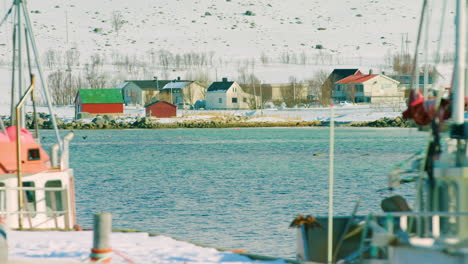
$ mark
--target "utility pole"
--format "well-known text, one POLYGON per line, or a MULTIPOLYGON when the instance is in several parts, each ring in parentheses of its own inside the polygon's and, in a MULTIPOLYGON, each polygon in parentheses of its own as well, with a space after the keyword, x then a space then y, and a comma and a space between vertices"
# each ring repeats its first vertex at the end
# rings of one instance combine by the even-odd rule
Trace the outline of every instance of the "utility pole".
POLYGON ((293 80, 293 99, 295 106, 296 104, 296 91, 295 84, 296 80, 294 78, 293 80))
POLYGON ((263 96, 262 91, 263 85, 262 87, 263 81, 261 81, 260 84, 260 108, 263 109, 263 96))

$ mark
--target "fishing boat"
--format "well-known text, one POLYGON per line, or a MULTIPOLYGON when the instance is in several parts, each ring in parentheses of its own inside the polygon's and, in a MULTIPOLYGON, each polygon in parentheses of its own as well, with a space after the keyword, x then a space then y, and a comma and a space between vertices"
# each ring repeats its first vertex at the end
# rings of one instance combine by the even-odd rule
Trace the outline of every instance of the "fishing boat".
MULTIPOLYGON (((400 164, 388 175, 388 190, 393 190, 403 183, 412 182, 415 186, 415 202, 412 209, 403 197, 394 195, 386 198, 380 203, 383 211, 360 216, 356 215, 359 201, 350 216, 337 217, 330 214, 326 217, 317 217, 315 225, 307 224, 298 225, 297 256, 299 261, 317 263, 468 263, 468 122, 466 118, 466 95, 468 88, 466 77, 466 1, 456 0, 455 26, 456 30, 454 71, 450 98, 442 98, 442 91, 435 100, 427 101, 414 83, 409 100, 409 107, 405 114, 405 118, 411 118, 419 125, 429 132, 430 139, 425 149, 413 156, 413 163, 407 165, 408 169, 403 168, 407 161, 400 164), (403 173, 410 171, 414 173, 411 178, 403 177, 403 173)), ((424 24, 428 1, 424 0, 420 26, 424 24)), ((418 52, 415 52, 414 75, 419 77, 419 70, 416 66, 418 52)), ((418 50, 421 33, 420 29, 416 46, 418 50)))
POLYGON ((69 142, 73 137, 72 132, 61 139, 57 126, 51 100, 43 74, 29 16, 29 12, 23 0, 14 0, 12 5, 0 22, 0 28, 10 15, 14 15, 13 30, 11 104, 11 118, 5 122, 0 118, 0 220, 10 228, 25 229, 52 229, 71 230, 76 223, 73 170, 69 166, 69 142), (39 76, 44 99, 47 103, 49 111, 49 118, 55 131, 57 141, 48 153, 41 145, 37 121, 38 117, 36 110, 36 92, 35 75, 39 76), (34 110, 28 123, 25 107, 29 101, 34 110), (35 128, 33 133, 29 132, 28 127, 35 128), (23 74, 26 67, 28 75, 23 74), (8 122, 8 127, 4 124, 8 122))

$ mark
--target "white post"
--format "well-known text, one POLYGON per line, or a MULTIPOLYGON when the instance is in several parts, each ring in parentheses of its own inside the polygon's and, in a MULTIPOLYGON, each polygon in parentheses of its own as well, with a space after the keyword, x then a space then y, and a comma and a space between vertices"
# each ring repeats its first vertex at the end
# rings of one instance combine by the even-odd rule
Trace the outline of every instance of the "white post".
POLYGON ((2 215, 0 218, 0 263, 7 263, 8 259, 8 249, 7 232, 8 226, 5 221, 5 217, 2 215))
POLYGON ((455 66, 453 88, 453 105, 452 112, 453 122, 456 124, 463 124, 464 120, 464 100, 465 92, 464 88, 465 80, 465 61, 466 53, 465 55, 466 33, 466 27, 465 23, 466 19, 465 0, 457 0, 456 15, 456 43, 455 62, 455 66))
POLYGON ((92 262, 107 263, 111 261, 112 251, 110 243, 110 234, 112 230, 112 221, 111 214, 107 213, 94 214, 93 241, 93 248, 91 249, 91 253, 90 257, 92 262))
POLYGON ((329 264, 333 262, 332 255, 333 257, 333 200, 334 178, 334 104, 331 104, 330 128, 330 148, 329 153, 330 151, 329 158, 329 197, 328 220, 328 257, 327 259, 329 264))
POLYGON ((428 74, 429 68, 429 47, 428 49, 429 41, 429 32, 430 20, 431 12, 430 1, 428 1, 428 5, 425 11, 426 13, 425 34, 426 36, 424 44, 424 54, 425 58, 424 59, 425 63, 424 68, 424 83, 423 92, 424 98, 426 98, 427 100, 428 94, 428 90, 429 72, 428 74))

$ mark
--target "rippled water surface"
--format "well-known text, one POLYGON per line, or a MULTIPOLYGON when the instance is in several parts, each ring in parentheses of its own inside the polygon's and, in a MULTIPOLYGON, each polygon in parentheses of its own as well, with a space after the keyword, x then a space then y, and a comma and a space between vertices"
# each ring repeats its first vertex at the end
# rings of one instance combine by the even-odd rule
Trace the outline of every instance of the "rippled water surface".
MULTIPOLYGON (((263 128, 243 129, 118 130, 91 130, 75 131, 75 137, 71 144, 71 165, 74 169, 76 177, 78 224, 90 228, 92 224, 92 214, 98 212, 112 212, 114 228, 146 230, 212 246, 231 249, 241 248, 253 253, 291 258, 295 256, 296 231, 287 227, 296 214, 326 215, 328 202, 328 174, 329 130, 325 128, 263 128)), ((359 196, 364 198, 358 213, 379 211, 380 198, 389 193, 379 193, 375 191, 386 186, 386 175, 396 164, 424 147, 426 137, 423 133, 408 129, 361 129, 339 128, 335 132, 335 210, 337 214, 345 215, 350 213, 359 196)), ((45 143, 51 142, 53 135, 51 131, 44 131, 45 143)), ((411 184, 399 191, 409 194, 413 190, 411 184)))

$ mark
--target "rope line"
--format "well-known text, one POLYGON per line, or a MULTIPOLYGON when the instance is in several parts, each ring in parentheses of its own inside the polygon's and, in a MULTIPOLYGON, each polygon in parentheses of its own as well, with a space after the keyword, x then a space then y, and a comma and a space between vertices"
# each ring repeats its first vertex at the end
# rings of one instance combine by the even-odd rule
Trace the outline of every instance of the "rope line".
POLYGON ((114 250, 114 253, 119 256, 126 261, 131 264, 136 264, 136 262, 135 262, 126 256, 121 253, 121 252, 114 250))

